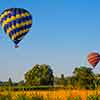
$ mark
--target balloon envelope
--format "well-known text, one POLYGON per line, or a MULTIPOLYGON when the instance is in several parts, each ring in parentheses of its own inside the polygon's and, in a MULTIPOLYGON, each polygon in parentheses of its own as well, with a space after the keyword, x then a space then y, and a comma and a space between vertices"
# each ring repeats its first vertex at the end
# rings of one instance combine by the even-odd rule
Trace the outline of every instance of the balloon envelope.
POLYGON ((94 67, 99 63, 100 59, 100 54, 95 52, 93 52, 89 54, 87 58, 89 63, 94 67))
POLYGON ((32 25, 32 16, 26 9, 20 8, 11 8, 4 10, 4 11, 0 16, 0 23, 5 32, 10 38, 14 43, 16 45, 20 42, 29 31, 32 25))

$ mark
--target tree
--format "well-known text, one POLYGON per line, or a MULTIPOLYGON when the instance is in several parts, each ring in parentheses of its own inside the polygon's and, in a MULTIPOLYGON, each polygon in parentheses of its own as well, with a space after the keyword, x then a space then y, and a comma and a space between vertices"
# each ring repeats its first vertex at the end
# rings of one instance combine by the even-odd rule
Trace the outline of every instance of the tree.
POLYGON ((98 88, 100 88, 100 74, 96 74, 96 83, 98 88))
POLYGON ((10 77, 9 77, 8 81, 8 85, 11 86, 13 85, 13 83, 10 77))
POLYGON ((95 75, 92 71, 92 68, 89 68, 81 66, 82 67, 76 68, 75 67, 73 74, 74 72, 74 75, 77 79, 78 80, 78 84, 76 84, 82 88, 93 89, 97 86, 96 85, 95 82, 96 84, 96 79, 95 75))
POLYGON ((31 85, 53 85, 54 80, 53 71, 49 65, 43 64, 42 65, 36 64, 32 69, 27 72, 26 72, 24 76, 25 76, 26 84, 31 85))

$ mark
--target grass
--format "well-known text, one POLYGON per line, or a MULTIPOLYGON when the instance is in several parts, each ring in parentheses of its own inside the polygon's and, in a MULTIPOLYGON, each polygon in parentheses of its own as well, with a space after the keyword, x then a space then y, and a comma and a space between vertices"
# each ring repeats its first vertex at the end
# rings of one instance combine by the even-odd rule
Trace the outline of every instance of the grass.
POLYGON ((55 91, 51 90, 43 90, 27 91, 4 91, 0 92, 0 100, 100 100, 100 94, 99 96, 100 91, 98 90, 99 91, 95 90, 71 90, 61 89, 59 90, 53 90, 55 91))

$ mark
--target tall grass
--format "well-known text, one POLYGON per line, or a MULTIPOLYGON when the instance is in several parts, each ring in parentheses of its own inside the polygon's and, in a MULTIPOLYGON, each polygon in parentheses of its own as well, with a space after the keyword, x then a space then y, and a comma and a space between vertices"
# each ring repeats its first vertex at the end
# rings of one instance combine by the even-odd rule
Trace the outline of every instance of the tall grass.
POLYGON ((96 100, 100 100, 100 96, 99 93, 100 91, 98 91, 98 93, 94 91, 89 92, 89 93, 88 95, 87 91, 81 91, 83 92, 75 90, 73 93, 70 89, 70 93, 70 95, 66 95, 67 93, 68 92, 69 92, 68 90, 64 90, 67 91, 66 93, 65 91, 65 94, 60 94, 58 95, 55 93, 59 91, 56 90, 54 95, 53 92, 49 90, 49 94, 47 91, 47 94, 45 90, 43 95, 42 93, 35 91, 37 92, 23 91, 25 92, 21 91, 16 92, 12 91, 5 91, 4 93, 0 92, 0 100, 96 100), (61 96, 65 96, 65 99, 63 97, 61 96), (85 99, 82 97, 85 96, 85 99))
POLYGON ((75 96, 77 97, 68 97, 67 100, 81 100, 83 99, 79 96, 75 96))
MULTIPOLYGON (((47 98, 42 97, 44 96, 35 96, 35 95, 31 97, 29 97, 25 95, 19 95, 15 98, 17 99, 12 99, 11 95, 10 94, 8 95, 2 95, 0 96, 0 100, 51 100, 53 99, 47 98)), ((87 96, 86 100, 100 100, 100 96, 98 95, 91 95, 87 96)), ((74 97, 67 97, 66 100, 84 100, 80 97, 82 96, 78 96, 74 97)), ((54 100, 64 100, 58 97, 55 99, 54 100)))

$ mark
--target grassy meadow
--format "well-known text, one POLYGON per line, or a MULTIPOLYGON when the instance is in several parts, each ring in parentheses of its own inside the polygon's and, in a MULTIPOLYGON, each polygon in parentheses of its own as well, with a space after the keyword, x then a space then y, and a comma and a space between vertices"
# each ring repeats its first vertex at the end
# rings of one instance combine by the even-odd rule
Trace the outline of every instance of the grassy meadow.
POLYGON ((12 91, 11 89, 2 91, 0 93, 0 100, 100 100, 100 90, 81 90, 83 89, 79 90, 78 89, 74 90, 68 89, 63 88, 57 89, 54 88, 54 91, 53 89, 51 90, 52 89, 42 90, 24 90, 12 91))

